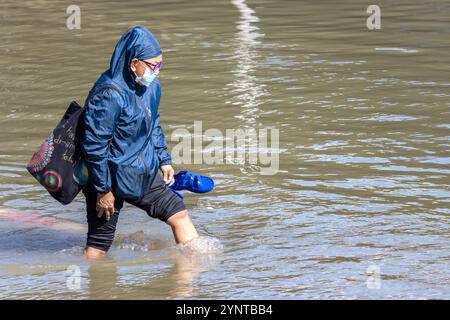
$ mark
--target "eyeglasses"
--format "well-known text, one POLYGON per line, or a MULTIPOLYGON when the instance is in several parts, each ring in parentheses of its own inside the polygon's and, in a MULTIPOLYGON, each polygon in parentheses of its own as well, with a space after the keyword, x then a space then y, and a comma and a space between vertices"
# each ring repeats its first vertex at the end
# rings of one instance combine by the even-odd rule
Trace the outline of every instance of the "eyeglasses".
POLYGON ((141 60, 139 60, 145 64, 153 71, 159 70, 162 66, 164 62, 163 61, 157 62, 159 63, 154 64, 141 60))

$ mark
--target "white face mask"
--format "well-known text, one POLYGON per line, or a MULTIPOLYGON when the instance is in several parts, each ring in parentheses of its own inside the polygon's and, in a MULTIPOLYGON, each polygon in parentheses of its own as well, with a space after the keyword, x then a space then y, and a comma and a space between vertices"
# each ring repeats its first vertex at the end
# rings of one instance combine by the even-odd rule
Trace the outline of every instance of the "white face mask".
POLYGON ((141 85, 144 86, 148 87, 153 81, 157 76, 159 73, 159 69, 155 71, 151 71, 150 68, 147 67, 145 70, 144 74, 141 77, 137 76, 136 77, 136 82, 141 85))

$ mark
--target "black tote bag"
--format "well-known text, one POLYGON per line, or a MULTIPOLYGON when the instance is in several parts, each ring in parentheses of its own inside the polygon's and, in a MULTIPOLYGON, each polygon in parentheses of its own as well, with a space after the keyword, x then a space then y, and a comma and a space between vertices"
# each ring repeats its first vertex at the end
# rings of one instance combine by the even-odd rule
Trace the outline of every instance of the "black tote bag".
POLYGON ((27 169, 45 189, 49 192, 51 196, 64 205, 68 204, 72 201, 87 182, 88 178, 88 171, 81 155, 81 151, 77 142, 78 132, 79 128, 78 121, 84 109, 76 101, 72 101, 59 123, 56 127, 38 148, 27 165, 27 169))
MULTIPOLYGON (((84 124, 79 120, 85 110, 76 101, 72 101, 60 121, 56 127, 38 148, 27 165, 27 169, 32 176, 49 192, 52 197, 64 205, 71 203, 73 200, 88 181, 88 169, 82 155, 78 141, 84 124)), ((105 84, 95 89, 94 93, 106 87, 112 88, 120 93, 118 88, 110 84, 105 84)), ((86 103, 90 96, 89 94, 86 103)))

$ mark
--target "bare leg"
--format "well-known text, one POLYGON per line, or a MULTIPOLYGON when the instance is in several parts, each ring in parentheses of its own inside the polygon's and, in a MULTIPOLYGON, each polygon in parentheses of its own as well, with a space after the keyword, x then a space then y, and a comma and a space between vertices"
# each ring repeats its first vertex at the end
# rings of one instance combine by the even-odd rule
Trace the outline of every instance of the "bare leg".
POLYGON ((92 259, 96 259, 101 257, 105 255, 106 253, 105 251, 92 247, 87 246, 84 250, 84 255, 87 259, 91 260, 92 259))
POLYGON ((167 224, 171 226, 175 239, 176 243, 185 243, 199 236, 188 214, 188 210, 184 210, 179 212, 178 212, 173 215, 167 220, 167 224))

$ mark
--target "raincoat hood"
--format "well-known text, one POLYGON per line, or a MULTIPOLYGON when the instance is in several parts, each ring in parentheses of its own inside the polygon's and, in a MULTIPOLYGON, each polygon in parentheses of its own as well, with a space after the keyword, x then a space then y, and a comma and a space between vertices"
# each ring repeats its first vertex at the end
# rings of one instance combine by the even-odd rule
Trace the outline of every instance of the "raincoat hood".
POLYGON ((140 60, 150 59, 158 56, 162 54, 161 48, 158 42, 154 36, 149 30, 142 26, 135 26, 122 35, 115 48, 110 63, 110 68, 103 73, 100 82, 110 82, 107 80, 111 80, 123 89, 127 88, 134 91, 136 87, 135 76, 129 66, 133 58, 140 60))

